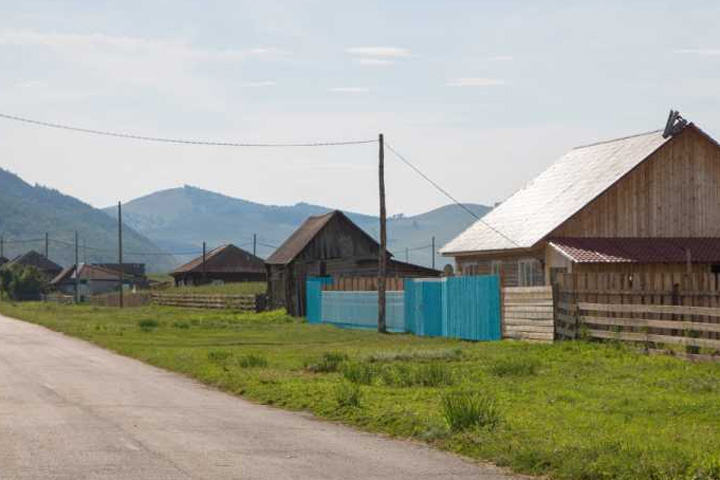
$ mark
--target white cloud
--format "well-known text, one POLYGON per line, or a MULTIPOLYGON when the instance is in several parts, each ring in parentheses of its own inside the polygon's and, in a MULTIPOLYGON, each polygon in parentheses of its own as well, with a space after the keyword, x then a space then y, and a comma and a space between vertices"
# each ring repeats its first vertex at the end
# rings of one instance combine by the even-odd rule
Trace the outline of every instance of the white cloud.
POLYGON ((459 78, 448 81, 445 85, 451 87, 484 87, 501 86, 506 84, 507 82, 501 79, 482 77, 465 77, 463 78, 459 78))
POLYGON ((336 87, 331 89, 332 92, 341 93, 347 93, 356 94, 365 93, 369 92, 369 88, 363 87, 336 87))
POLYGON ((359 64, 365 66, 384 66, 391 65, 395 63, 393 60, 376 58, 360 58, 358 61, 359 64))
POLYGON ((356 56, 378 58, 398 58, 409 57, 411 54, 408 49, 399 47, 355 47, 351 48, 347 48, 346 52, 356 56))
POLYGON ((271 81, 267 80, 269 81, 261 81, 249 82, 241 84, 240 86, 244 88, 260 88, 271 87, 276 85, 276 81, 271 81))
POLYGON ((674 51, 674 53, 681 54, 692 54, 700 56, 720 56, 720 49, 710 49, 703 48, 699 49, 679 49, 674 51))

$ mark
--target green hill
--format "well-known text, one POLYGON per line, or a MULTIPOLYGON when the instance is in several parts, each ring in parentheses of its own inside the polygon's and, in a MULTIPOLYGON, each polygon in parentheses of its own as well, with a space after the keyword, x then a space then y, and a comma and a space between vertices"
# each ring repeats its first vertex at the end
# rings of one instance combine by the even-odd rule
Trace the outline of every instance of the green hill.
MULTIPOLYGON (((252 249, 253 233, 258 235, 257 254, 265 258, 292 233, 308 216, 327 212, 330 208, 304 203, 288 206, 270 206, 231 197, 189 186, 156 192, 129 202, 123 206, 124 221, 164 250, 172 252, 197 251, 205 240, 209 248, 225 243, 232 243, 247 249, 252 249)), ((408 257, 411 262, 429 266, 432 262, 431 239, 435 235, 437 249, 475 221, 468 213, 455 205, 449 205, 420 215, 407 217, 396 216, 388 220, 388 246, 400 261, 405 259, 405 248, 411 249, 408 257)), ((378 217, 347 212, 351 219, 376 238, 378 231, 378 217)), ((481 216, 489 210, 487 206, 468 204, 468 208, 481 216)), ((438 256, 436 265, 440 267, 448 261, 438 256)), ((114 207, 104 209, 111 217, 116 215, 114 207)))
MULTIPOLYGON (((79 237, 88 247, 80 250, 80 260, 86 257, 88 262, 113 262, 117 260, 117 223, 102 211, 53 189, 29 184, 14 174, 0 168, 0 232, 4 240, 4 256, 11 258, 32 249, 44 254, 44 236, 47 231, 50 238, 49 258, 63 266, 74 264, 74 232, 78 231, 79 237)), ((148 263, 148 270, 165 271, 175 264, 177 260, 159 255, 160 249, 145 237, 126 226, 124 233, 125 262, 148 263), (133 255, 128 252, 150 253, 152 255, 133 255)))

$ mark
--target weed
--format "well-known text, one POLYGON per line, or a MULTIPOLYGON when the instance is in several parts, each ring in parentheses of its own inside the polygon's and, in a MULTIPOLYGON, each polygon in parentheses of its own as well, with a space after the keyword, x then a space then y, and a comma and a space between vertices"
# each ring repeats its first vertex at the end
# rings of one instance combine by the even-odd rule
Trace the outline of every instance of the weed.
POLYGON ((381 362, 379 363, 398 361, 408 362, 412 361, 416 362, 421 361, 436 361, 440 360, 455 361, 461 359, 463 354, 462 349, 458 348, 451 349, 429 350, 412 350, 397 352, 377 352, 369 355, 365 358, 369 362, 381 362))
POLYGON ((361 362, 344 363, 341 369, 341 371, 344 377, 352 383, 367 385, 373 384, 374 380, 379 374, 379 369, 373 364, 361 362))
POLYGON ((495 398, 488 393, 461 391, 445 393, 441 398, 444 416, 450 428, 453 432, 457 432, 479 427, 494 429, 499 423, 501 418, 495 398))
POLYGON ((337 403, 340 408, 355 408, 360 406, 362 393, 359 385, 349 382, 341 382, 335 389, 335 398, 337 403))
POLYGON ((389 386, 406 387, 436 387, 452 385, 455 380, 451 370, 447 365, 439 363, 431 363, 414 366, 400 364, 402 365, 385 366, 381 372, 381 376, 384 383, 389 386))
POLYGON ((157 320, 153 319, 143 319, 138 321, 138 325, 140 329, 146 332, 149 332, 159 327, 159 323, 157 320))
POLYGON ((341 364, 349 358, 345 353, 339 352, 325 352, 316 362, 312 363, 306 364, 305 368, 310 371, 316 373, 328 373, 337 372, 341 364))
POLYGON ((686 475, 687 480, 720 480, 720 458, 714 458, 710 459, 707 459, 690 469, 690 472, 686 475))
POLYGON ((266 357, 262 355, 256 354, 250 354, 240 357, 238 362, 241 367, 246 368, 264 368, 268 366, 268 361, 266 357))
POLYGON ((495 376, 502 377, 515 376, 513 377, 528 376, 532 376, 536 375, 540 365, 540 363, 536 358, 525 356, 513 356, 496 361, 491 367, 491 371, 495 376))
POLYGON ((179 320, 174 322, 173 322, 172 326, 175 328, 182 329, 189 329, 191 325, 189 324, 191 323, 185 320, 179 320))
POLYGON ((229 360, 233 355, 231 351, 223 350, 210 350, 207 354, 208 359, 213 363, 220 365, 226 365, 229 360))

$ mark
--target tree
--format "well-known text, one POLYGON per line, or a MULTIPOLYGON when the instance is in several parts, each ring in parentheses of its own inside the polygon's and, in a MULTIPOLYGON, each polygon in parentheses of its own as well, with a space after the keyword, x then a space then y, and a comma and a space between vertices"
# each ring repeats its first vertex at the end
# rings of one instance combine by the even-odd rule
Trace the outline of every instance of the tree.
POLYGON ((38 300, 45 289, 46 283, 46 277, 36 268, 31 266, 14 265, 14 266, 0 270, 0 290, 14 300, 38 300))

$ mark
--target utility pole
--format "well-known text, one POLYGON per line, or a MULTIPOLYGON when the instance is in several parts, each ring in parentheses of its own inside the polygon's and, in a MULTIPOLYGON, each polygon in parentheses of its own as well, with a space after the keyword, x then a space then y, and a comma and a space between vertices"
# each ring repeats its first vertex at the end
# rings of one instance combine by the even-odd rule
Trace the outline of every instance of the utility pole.
POLYGON ((0 257, 4 257, 4 235, 0 235, 0 257))
POLYGON ((431 245, 432 243, 432 268, 435 269, 436 265, 436 252, 435 239, 435 235, 434 237, 433 235, 431 245))
POLYGON ((75 272, 74 293, 74 300, 75 304, 79 303, 79 274, 80 274, 78 262, 78 233, 79 232, 75 231, 75 269, 74 267, 75 272))
POLYGON ((384 169, 384 137, 382 133, 379 136, 379 189, 380 211, 380 244, 378 264, 378 331, 381 333, 387 333, 386 320, 386 269, 387 255, 386 251, 387 245, 386 222, 385 188, 384 169))
POLYGON ((253 255, 256 256, 257 237, 257 234, 253 234, 253 255))
POLYGON ((45 257, 49 259, 49 234, 47 231, 45 234, 45 257))
POLYGON ((206 284, 207 280, 206 267, 206 243, 207 242, 203 241, 202 250, 202 284, 206 284))
POLYGON ((84 237, 83 242, 83 263, 87 263, 87 251, 86 244, 86 240, 84 237))
POLYGON ((409 249, 410 248, 406 247, 405 252, 405 260, 407 264, 409 261, 409 249))
POLYGON ((119 308, 123 308, 123 283, 124 279, 123 266, 123 258, 122 235, 122 210, 121 203, 119 200, 118 205, 118 260, 119 266, 118 270, 119 274, 119 302, 118 304, 119 308))

